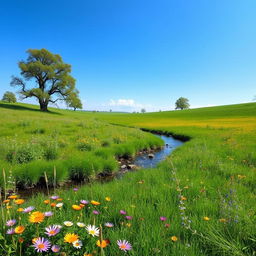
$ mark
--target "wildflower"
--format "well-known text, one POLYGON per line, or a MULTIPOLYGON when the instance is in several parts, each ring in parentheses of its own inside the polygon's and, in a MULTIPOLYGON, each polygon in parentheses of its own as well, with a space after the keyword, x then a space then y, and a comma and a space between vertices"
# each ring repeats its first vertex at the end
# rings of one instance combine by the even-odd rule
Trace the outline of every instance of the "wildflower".
POLYGON ((30 206, 26 208, 24 208, 23 213, 28 213, 34 210, 36 208, 34 206, 30 206))
POLYGON ((60 251, 60 247, 57 245, 53 245, 51 248, 52 252, 55 252, 56 253, 60 251))
POLYGON ((59 202, 62 201, 64 200, 61 198, 58 198, 55 200, 59 202))
POLYGON ((78 211, 82 209, 82 207, 78 205, 72 205, 72 207, 73 209, 78 211))
POLYGON ((31 246, 34 247, 37 252, 47 252, 51 246, 50 240, 49 242, 47 239, 39 237, 38 239, 37 237, 33 245, 31 246))
POLYGON ((14 230, 16 234, 20 234, 24 232, 25 228, 24 226, 17 226, 14 230))
POLYGON ((14 200, 15 204, 20 205, 24 203, 26 201, 22 199, 16 199, 18 200, 14 200))
POLYGON ((105 200, 109 202, 110 200, 111 202, 111 198, 109 197, 105 197, 105 200))
POLYGON ((95 227, 97 226, 92 225, 88 225, 87 227, 86 225, 86 229, 88 233, 88 234, 92 235, 94 237, 95 236, 99 236, 99 228, 95 227))
POLYGON ((12 208, 12 206, 8 206, 5 208, 10 209, 12 208))
POLYGON ((170 227, 170 224, 165 224, 165 227, 168 228, 170 227))
POLYGON ((24 209, 23 208, 19 208, 18 207, 17 212, 23 212, 24 209))
POLYGON ((118 211, 121 213, 119 214, 126 215, 127 214, 126 211, 122 210, 118 211))
POLYGON ((53 216, 53 212, 49 211, 48 212, 44 212, 45 217, 49 217, 53 216))
POLYGON ((202 218, 204 219, 202 220, 209 221, 210 219, 210 218, 206 216, 202 218))
POLYGON ((51 203, 50 206, 52 207, 56 207, 56 203, 51 203))
POLYGON ((78 190, 78 188, 73 188, 73 191, 77 192, 78 190))
POLYGON ((11 235, 15 234, 15 230, 12 228, 11 228, 7 230, 6 233, 7 235, 11 235))
POLYGON ((84 209, 85 205, 80 203, 79 205, 82 209, 83 207, 84 209))
POLYGON ((179 239, 175 236, 172 236, 171 239, 174 243, 175 242, 179 239))
POLYGON ((73 233, 67 233, 64 238, 64 242, 68 243, 72 243, 78 240, 79 236, 73 233))
POLYGON ((12 199, 17 199, 18 196, 16 195, 11 195, 7 198, 12 199))
POLYGON ((29 217, 29 221, 32 223, 39 223, 43 222, 43 221, 45 217, 44 213, 37 211, 35 212, 33 212, 29 217))
POLYGON ((63 203, 60 203, 56 204, 57 209, 58 208, 61 208, 63 205, 63 203))
POLYGON ((44 204, 49 204, 50 202, 50 200, 44 200, 44 204))
POLYGON ((131 250, 132 248, 131 244, 129 242, 125 240, 121 241, 122 240, 118 240, 117 242, 117 246, 118 245, 120 250, 125 251, 125 252, 131 250))
POLYGON ((66 221, 65 220, 64 225, 68 227, 73 226, 73 222, 69 221, 66 221))
POLYGON ((108 222, 103 225, 106 227, 111 228, 115 225, 112 223, 111 223, 108 222))
POLYGON ((126 216, 124 217, 128 220, 132 220, 133 217, 131 216, 126 216))
POLYGON ((146 181, 142 180, 137 182, 139 183, 137 184, 142 184, 146 181))
POLYGON ((86 226, 85 224, 81 222, 77 222, 77 226, 82 228, 86 226))
POLYGON ((132 224, 130 223, 126 223, 126 225, 129 229, 130 228, 132 224))
POLYGON ((227 222, 227 219, 222 218, 218 220, 220 221, 218 222, 225 223, 227 222))
POLYGON ((3 203, 7 204, 8 203, 11 201, 7 199, 8 200, 4 200, 3 203))
POLYGON ((52 200, 56 200, 60 197, 56 195, 52 196, 51 197, 52 200))
POLYGON ((181 196, 181 200, 184 201, 188 199, 184 196, 181 196))
POLYGON ((93 210, 93 214, 95 215, 99 215, 101 213, 99 211, 93 210))
POLYGON ((5 225, 10 227, 16 224, 17 221, 14 219, 10 219, 12 220, 9 220, 5 223, 7 224, 5 225))
POLYGON ((24 241, 25 240, 21 237, 19 237, 18 241, 19 243, 23 243, 24 241))
POLYGON ((100 203, 100 202, 93 200, 92 199, 91 204, 96 206, 101 204, 100 203))
POLYGON ((98 247, 103 248, 108 247, 106 246, 111 243, 110 242, 109 240, 101 240, 103 241, 97 240, 96 244, 98 247))
POLYGON ((80 249, 82 246, 83 245, 81 241, 80 240, 76 240, 78 241, 74 241, 72 244, 74 245, 72 246, 78 249, 80 249))
POLYGON ((90 203, 86 200, 80 200, 80 203, 84 205, 86 205, 90 203))
POLYGON ((168 219, 166 217, 162 216, 160 218, 161 221, 166 221, 168 219))
POLYGON ((49 236, 54 236, 60 232, 60 228, 58 226, 54 225, 48 227, 44 229, 46 230, 45 234, 47 234, 49 236))

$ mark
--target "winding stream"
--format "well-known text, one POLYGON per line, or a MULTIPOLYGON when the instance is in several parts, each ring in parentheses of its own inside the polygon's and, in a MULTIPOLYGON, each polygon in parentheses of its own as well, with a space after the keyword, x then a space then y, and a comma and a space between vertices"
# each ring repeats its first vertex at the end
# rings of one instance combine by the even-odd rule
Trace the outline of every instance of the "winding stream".
POLYGON ((165 146, 160 150, 154 153, 154 157, 153 158, 149 158, 147 153, 140 155, 137 156, 134 161, 134 164, 142 168, 152 168, 156 167, 158 163, 162 161, 169 155, 170 155, 173 150, 185 143, 180 140, 175 139, 171 136, 161 135, 154 135, 158 137, 159 137, 165 142, 165 146))

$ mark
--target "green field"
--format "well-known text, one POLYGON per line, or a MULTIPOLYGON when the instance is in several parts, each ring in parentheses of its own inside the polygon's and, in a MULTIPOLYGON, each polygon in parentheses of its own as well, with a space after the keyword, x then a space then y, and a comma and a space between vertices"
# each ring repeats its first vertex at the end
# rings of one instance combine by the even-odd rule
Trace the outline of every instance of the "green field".
MULTIPOLYGON (((140 114, 98 113, 76 112, 52 109, 52 113, 41 113, 29 105, 0 105, 1 131, 1 164, 7 172, 13 168, 13 175, 18 178, 24 167, 37 163, 31 169, 29 176, 34 175, 33 170, 40 173, 38 177, 44 173, 44 165, 40 170, 40 163, 63 164, 63 170, 68 167, 74 154, 79 159, 81 154, 87 154, 98 159, 116 162, 114 157, 128 152, 132 155, 141 148, 162 144, 154 136, 140 131, 135 128, 126 128, 122 126, 131 126, 171 133, 175 135, 190 137, 189 141, 174 151, 170 157, 156 168, 129 173, 122 179, 103 184, 95 183, 81 188, 77 191, 56 190, 55 194, 62 198, 63 205, 60 209, 43 201, 50 198, 44 195, 35 195, 21 205, 17 205, 13 199, 1 205, 2 219, 0 242, 0 253, 7 255, 37 255, 32 245, 32 239, 39 236, 46 237, 44 228, 52 224, 63 226, 59 234, 49 239, 54 244, 59 244, 64 255, 125 255, 116 244, 116 240, 128 240, 134 248, 125 254, 130 255, 156 255, 167 256, 171 255, 202 256, 234 256, 256 255, 256 201, 256 103, 243 104, 188 110, 140 114), (49 142, 58 144, 56 159, 46 159, 44 154, 38 159, 25 163, 7 162, 6 157, 13 144, 18 144, 18 148, 28 144, 30 149, 32 138, 38 142, 49 142), (102 235, 99 239, 109 239, 110 243, 105 249, 97 247, 96 242, 99 238, 88 235, 86 230, 75 225, 77 221, 102 227, 102 235), (45 218, 41 225, 28 222, 30 214, 17 212, 17 208, 34 206, 36 211, 52 211, 55 215, 45 218), (22 234, 6 235, 6 220, 15 218, 25 229, 22 234), (89 153, 79 150, 80 137, 97 138, 100 142, 89 153), (66 233, 74 233, 79 235, 83 245, 81 249, 76 249, 70 244, 64 242, 63 238, 66 233), (95 200, 101 203, 100 205, 89 204, 79 210, 74 210, 71 205, 79 205, 80 200, 95 200), (64 226, 63 222, 68 220, 75 224, 70 227, 64 226), (109 221, 115 225, 110 229, 103 225, 109 221), (122 138, 126 138, 116 145, 114 138, 122 138), (119 213, 120 210, 125 210, 130 219, 119 213), (108 148, 102 146, 105 141, 109 141, 108 148), (122 153, 123 146, 131 149, 122 153), (24 240, 22 243, 18 241, 21 236, 24 240), (101 213, 95 215, 94 209, 101 213), (161 215, 167 219, 160 220, 161 215), (54 138, 53 142, 48 138, 54 138)), ((61 177, 62 168, 56 167, 61 177)), ((43 255, 55 255, 49 252, 43 255)), ((52 170, 49 166, 49 177, 52 170)), ((66 172, 70 175, 70 168, 66 172)), ((54 199, 49 203, 55 203, 54 199)), ((43 143, 41 148, 46 147, 43 143)))

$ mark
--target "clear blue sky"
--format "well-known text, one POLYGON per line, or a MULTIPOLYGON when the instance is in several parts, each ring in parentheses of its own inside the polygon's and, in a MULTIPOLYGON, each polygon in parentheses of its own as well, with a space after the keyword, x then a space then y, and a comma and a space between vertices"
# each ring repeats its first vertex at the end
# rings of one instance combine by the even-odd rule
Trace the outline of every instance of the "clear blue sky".
POLYGON ((175 0, 144 0, 75 0, 71 1, 63 0, 26 1, 16 0, 1 1, 0 17, 0 98, 6 90, 16 91, 9 86, 11 75, 19 75, 17 61, 26 58, 26 50, 30 48, 45 48, 62 56, 64 61, 72 65, 72 74, 77 80, 76 85, 80 92, 80 96, 84 103, 84 109, 115 110, 137 110, 145 107, 148 111, 163 109, 173 109, 175 101, 178 97, 183 96, 189 98, 192 107, 241 103, 251 101, 256 92, 256 0, 175 0))

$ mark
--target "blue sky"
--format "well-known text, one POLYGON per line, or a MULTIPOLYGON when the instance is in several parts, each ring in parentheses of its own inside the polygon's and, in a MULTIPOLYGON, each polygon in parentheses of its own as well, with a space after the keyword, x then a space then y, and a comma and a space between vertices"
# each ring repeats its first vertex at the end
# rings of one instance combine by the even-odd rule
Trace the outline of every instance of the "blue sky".
POLYGON ((9 86, 11 75, 19 75, 19 70, 17 66, 18 61, 27 57, 26 50, 30 48, 45 48, 62 56, 64 61, 72 65, 72 74, 77 80, 76 84, 85 109, 132 111, 145 107, 147 111, 153 111, 173 109, 176 99, 182 96, 188 98, 192 107, 232 104, 251 101, 256 92, 256 0, 192 0, 159 0, 155 1, 147 0, 143 1, 137 0, 75 0, 71 1, 63 0, 25 1, 15 0, 1 1, 0 18, 0 98, 6 90, 16 91, 9 86))

